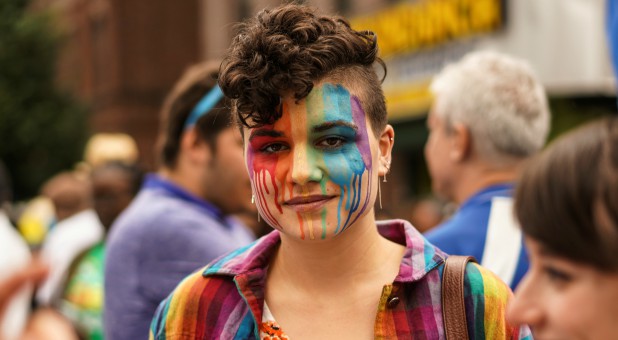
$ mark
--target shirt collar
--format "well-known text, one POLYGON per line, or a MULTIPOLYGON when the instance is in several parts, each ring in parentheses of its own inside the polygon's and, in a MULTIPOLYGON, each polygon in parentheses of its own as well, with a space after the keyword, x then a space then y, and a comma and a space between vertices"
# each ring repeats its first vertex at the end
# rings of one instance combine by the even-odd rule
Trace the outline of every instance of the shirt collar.
POLYGON ((192 194, 183 188, 157 174, 147 174, 141 189, 148 189, 163 190, 169 195, 181 200, 195 205, 205 211, 211 216, 220 221, 225 225, 229 225, 230 224, 226 217, 219 208, 205 200, 202 199, 192 194))
POLYGON ((486 187, 478 191, 473 195, 468 198, 461 206, 460 209, 468 206, 482 204, 491 201, 493 197, 500 196, 511 197, 514 189, 514 183, 501 183, 486 187))
MULTIPOLYGON (((428 242, 409 222, 402 220, 388 220, 377 222, 377 227, 381 235, 393 241, 406 246, 406 250, 401 262, 399 273, 395 280, 397 282, 412 282, 420 280, 430 271, 442 263, 447 255, 428 242)), ((216 275, 229 275, 234 276, 251 272, 262 271, 267 267, 280 242, 279 231, 275 230, 248 246, 237 250, 220 258, 207 267, 203 272, 203 276, 216 275)))

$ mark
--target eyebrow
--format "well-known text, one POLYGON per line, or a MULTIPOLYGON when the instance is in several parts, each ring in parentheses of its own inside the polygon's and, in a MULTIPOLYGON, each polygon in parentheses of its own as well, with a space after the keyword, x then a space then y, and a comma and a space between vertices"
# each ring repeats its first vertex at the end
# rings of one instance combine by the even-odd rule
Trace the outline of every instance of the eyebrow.
POLYGON ((251 132, 249 139, 249 142, 256 137, 279 137, 284 136, 284 133, 280 131, 269 129, 258 129, 260 130, 255 130, 251 132))
POLYGON ((544 256, 555 258, 559 258, 564 259, 564 256, 561 255, 555 251, 552 250, 543 244, 539 244, 539 253, 544 256))
POLYGON ((334 121, 330 121, 316 126, 312 128, 312 132, 316 133, 323 132, 336 127, 340 127, 342 126, 347 127, 352 129, 356 132, 358 131, 358 127, 354 124, 346 121, 341 120, 338 120, 334 121))

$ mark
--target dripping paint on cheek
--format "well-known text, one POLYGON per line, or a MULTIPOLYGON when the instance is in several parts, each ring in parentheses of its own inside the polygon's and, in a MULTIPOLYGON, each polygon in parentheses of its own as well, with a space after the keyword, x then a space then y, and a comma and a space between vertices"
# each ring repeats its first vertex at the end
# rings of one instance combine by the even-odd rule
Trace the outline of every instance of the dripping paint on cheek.
MULTIPOLYGON (((322 113, 323 111, 322 121, 340 121, 347 122, 357 127, 357 133, 354 140, 343 146, 339 152, 323 152, 323 158, 328 170, 330 180, 339 186, 341 191, 337 212, 337 226, 334 233, 339 233, 355 222, 358 217, 367 209, 369 198, 371 194, 371 187, 370 183, 372 164, 372 157, 369 145, 369 137, 365 121, 365 114, 358 98, 351 96, 348 90, 340 85, 335 85, 326 83, 320 88, 323 92, 320 98, 323 102, 322 113), (365 193, 362 192, 365 187, 367 188, 365 193)), ((319 124, 315 120, 313 124, 319 124)))
POLYGON ((250 140, 246 150, 246 163, 252 187, 253 195, 255 195, 255 203, 258 209, 258 213, 266 220, 268 224, 276 228, 277 226, 273 217, 264 199, 266 194, 268 194, 268 190, 264 180, 266 173, 274 173, 273 168, 276 168, 276 160, 274 163, 266 161, 255 146, 252 145, 250 140))
MULTIPOLYGON (((277 216, 283 213, 281 205, 283 198, 283 186, 285 173, 283 167, 282 154, 278 153, 272 154, 261 152, 259 142, 256 147, 250 142, 246 152, 247 156, 246 161, 253 189, 257 200, 258 208, 261 214, 270 225, 276 228, 283 228, 278 221, 277 216)), ((289 115, 285 114, 273 125, 261 127, 260 129, 283 133, 289 130, 289 115)), ((265 137, 280 142, 281 138, 271 137, 265 137)), ((284 114, 287 110, 287 106, 284 105, 284 114)))
POLYGON ((366 211, 371 196, 372 188, 371 184, 372 172, 372 156, 369 141, 369 136, 365 118, 365 113, 358 98, 350 95, 349 102, 353 122, 358 128, 358 135, 355 144, 355 153, 348 154, 347 160, 353 170, 352 180, 348 188, 348 197, 352 191, 351 197, 346 204, 348 211, 346 219, 343 225, 342 231, 351 225, 366 211), (363 196, 363 191, 364 185, 366 189, 363 196))
POLYGON ((366 115, 359 100, 355 95, 351 99, 352 113, 354 122, 358 127, 360 138, 357 139, 356 145, 362 157, 365 168, 368 174, 367 183, 367 191, 365 197, 365 201, 357 217, 363 214, 363 213, 367 208, 370 201, 372 189, 372 157, 371 148, 369 142, 369 128, 366 123, 366 115))

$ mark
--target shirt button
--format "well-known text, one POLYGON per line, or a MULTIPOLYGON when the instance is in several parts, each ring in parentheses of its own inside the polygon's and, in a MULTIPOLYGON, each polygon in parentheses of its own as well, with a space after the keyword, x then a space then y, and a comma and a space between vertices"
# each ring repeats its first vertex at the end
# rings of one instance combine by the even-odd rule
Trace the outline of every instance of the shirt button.
POLYGON ((391 296, 387 301, 387 307, 391 309, 393 309, 397 306, 400 301, 400 298, 397 296, 391 296))

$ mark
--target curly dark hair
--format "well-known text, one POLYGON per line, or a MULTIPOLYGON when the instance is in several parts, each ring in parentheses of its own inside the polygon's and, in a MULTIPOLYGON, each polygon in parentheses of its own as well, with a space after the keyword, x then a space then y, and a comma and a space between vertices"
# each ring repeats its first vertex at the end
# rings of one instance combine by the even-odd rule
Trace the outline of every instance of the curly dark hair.
POLYGON ((238 123, 248 127, 256 127, 273 123, 281 117, 280 101, 283 93, 292 93, 297 101, 306 97, 312 89, 315 83, 326 78, 356 90, 360 100, 371 122, 375 135, 379 134, 387 123, 385 102, 380 81, 373 67, 376 62, 386 71, 384 63, 378 56, 377 36, 371 31, 354 31, 343 17, 319 15, 311 7, 295 4, 287 4, 276 8, 263 10, 254 18, 240 25, 239 32, 234 39, 220 70, 219 85, 226 96, 232 99, 232 110, 238 123))

